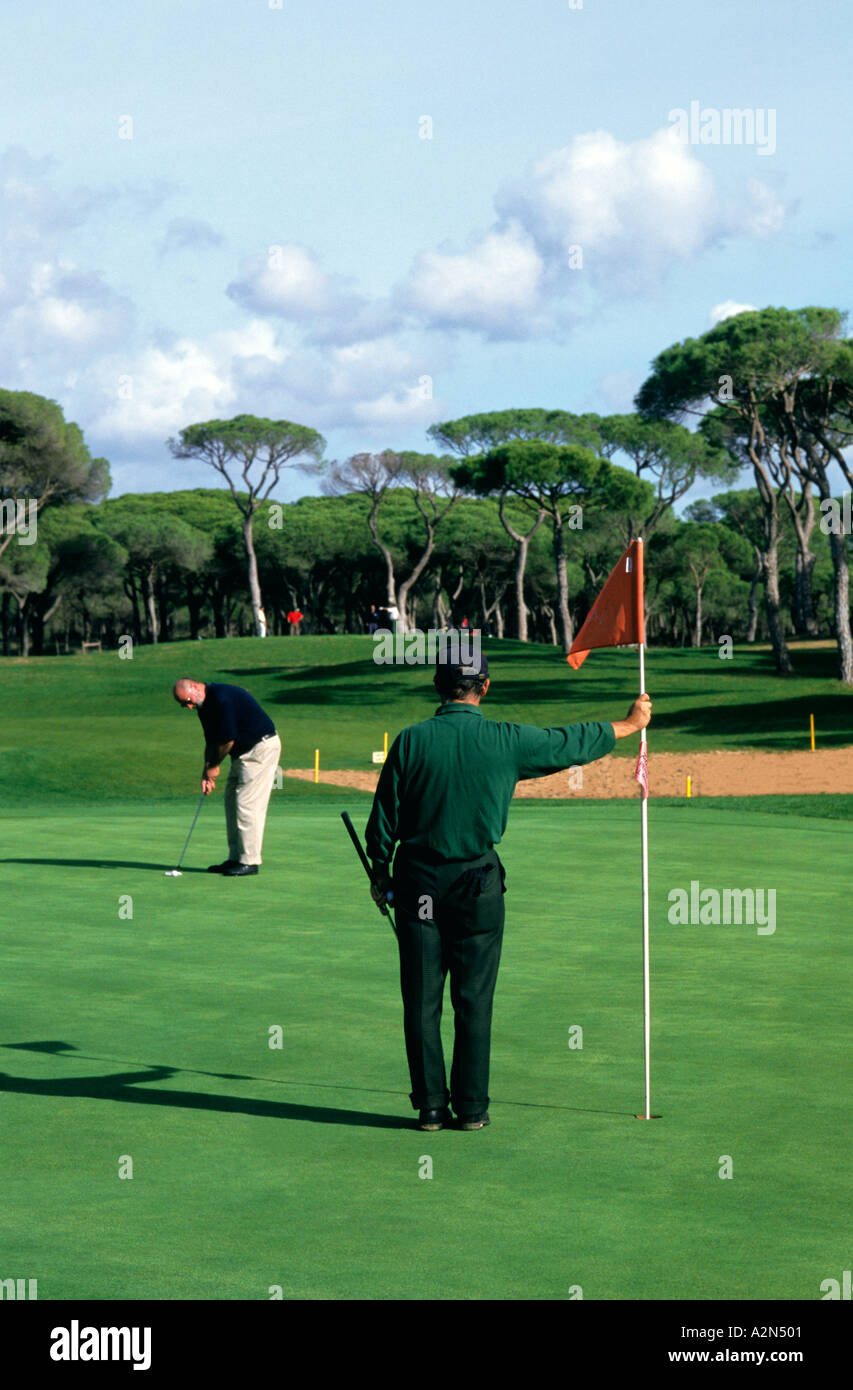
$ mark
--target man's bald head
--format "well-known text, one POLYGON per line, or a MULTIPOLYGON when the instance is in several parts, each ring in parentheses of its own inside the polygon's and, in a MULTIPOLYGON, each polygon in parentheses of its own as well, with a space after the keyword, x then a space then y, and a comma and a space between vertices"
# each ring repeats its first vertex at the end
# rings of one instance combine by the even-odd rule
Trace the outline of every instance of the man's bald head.
POLYGON ((204 702, 206 687, 204 683, 196 681, 190 678, 179 678, 173 686, 173 696, 178 703, 187 708, 195 708, 204 702))

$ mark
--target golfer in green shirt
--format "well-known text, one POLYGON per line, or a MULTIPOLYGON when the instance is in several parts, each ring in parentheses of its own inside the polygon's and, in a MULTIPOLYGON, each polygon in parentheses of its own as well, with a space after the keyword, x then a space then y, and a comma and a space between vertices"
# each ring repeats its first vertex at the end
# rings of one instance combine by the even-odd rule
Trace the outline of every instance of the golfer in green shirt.
POLYGON ((611 752, 616 739, 636 734, 650 722, 651 702, 646 694, 635 701, 624 721, 582 723, 545 729, 484 719, 479 707, 490 686, 486 656, 469 665, 455 665, 440 655, 433 680, 442 705, 430 719, 404 729, 391 746, 379 780, 366 833, 367 852, 374 865, 374 898, 381 903, 392 888, 400 956, 405 1040, 412 1088, 410 1096, 422 1130, 439 1130, 452 1122, 451 1105, 462 1130, 477 1130, 489 1124, 488 1091, 492 1007, 503 936, 505 873, 494 847, 502 839, 516 782, 595 761, 611 752), (449 973, 455 1035, 449 1092, 440 1032, 444 986, 449 973))

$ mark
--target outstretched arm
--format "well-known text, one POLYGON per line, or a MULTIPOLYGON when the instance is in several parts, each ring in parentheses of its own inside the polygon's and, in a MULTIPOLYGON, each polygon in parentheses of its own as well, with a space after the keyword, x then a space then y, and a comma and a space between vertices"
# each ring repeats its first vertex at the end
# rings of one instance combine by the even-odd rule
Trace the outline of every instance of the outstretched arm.
POLYGON ((642 694, 632 705, 625 720, 613 722, 590 721, 544 729, 519 725, 505 725, 517 746, 517 773, 519 780, 548 775, 553 772, 587 764, 605 756, 611 752, 616 740, 640 732, 650 721, 651 702, 648 695, 642 694))

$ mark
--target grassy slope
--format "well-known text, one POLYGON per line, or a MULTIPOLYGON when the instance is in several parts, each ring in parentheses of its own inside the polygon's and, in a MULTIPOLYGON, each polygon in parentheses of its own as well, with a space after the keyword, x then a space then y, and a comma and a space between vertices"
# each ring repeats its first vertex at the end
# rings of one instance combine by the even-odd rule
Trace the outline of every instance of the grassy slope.
MULTIPOLYGON (((110 799, 183 795, 195 785, 200 743, 197 715, 179 710, 170 699, 170 685, 182 673, 246 685, 273 715, 284 739, 284 765, 309 767, 318 746, 324 768, 371 768, 371 752, 405 725, 429 716, 436 703, 425 668, 375 666, 369 637, 244 639, 138 648, 132 661, 120 661, 115 653, 0 662, 0 792, 5 806, 41 796, 110 799)), ((651 651, 647 663, 647 681, 655 699, 652 752, 724 748, 792 749, 808 747, 808 715, 814 712, 820 748, 853 742, 852 694, 832 679, 834 653, 823 650, 797 652, 798 676, 782 679, 773 674, 770 653, 739 649, 731 663, 705 651, 651 651)), ((630 650, 593 653, 578 673, 571 672, 558 651, 509 641, 488 644, 494 683, 486 708, 490 717, 547 725, 591 718, 621 718, 635 692, 638 662, 630 650)), ((322 795, 311 786, 292 795, 322 795)), ((632 750, 619 746, 618 756, 631 756, 632 750)))

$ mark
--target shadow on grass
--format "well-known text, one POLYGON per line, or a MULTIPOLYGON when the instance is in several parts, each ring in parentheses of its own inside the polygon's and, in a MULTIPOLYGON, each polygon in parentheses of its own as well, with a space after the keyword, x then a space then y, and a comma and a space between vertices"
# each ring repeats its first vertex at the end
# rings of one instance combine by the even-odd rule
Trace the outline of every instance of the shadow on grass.
POLYGON ((844 747, 852 742, 851 719, 853 708, 850 695, 827 693, 733 704, 713 703, 701 708, 679 709, 672 713, 659 712, 653 720, 653 727, 676 730, 681 737, 695 736, 704 740, 734 738, 749 746, 770 748, 786 744, 801 751, 809 750, 809 716, 814 713, 819 747, 844 747))
POLYGON ((143 1091, 136 1088, 139 1083, 156 1082, 174 1077, 176 1069, 161 1067, 141 1072, 135 1071, 62 1080, 38 1081, 0 1073, 0 1091, 54 1097, 75 1097, 240 1114, 262 1117, 370 1127, 410 1129, 414 1123, 402 1117, 289 1103, 204 1094, 187 1091, 143 1091))
MULTIPOLYGON (((189 1091, 147 1091, 138 1089, 141 1084, 170 1080, 183 1069, 160 1065, 133 1064, 135 1069, 103 1075, 44 1080, 16 1077, 0 1071, 0 1092, 60 1097, 83 1097, 91 1099, 249 1115, 260 1117, 390 1129, 412 1129, 413 1120, 399 1116, 231 1096, 213 1095, 189 1091)), ((79 1060, 104 1060, 83 1057, 69 1044, 44 1042, 28 1044, 3 1044, 5 1048, 67 1056, 72 1053, 79 1060)), ((239 1075, 202 1072, 197 1074, 223 1079, 254 1080, 239 1075)))
MULTIPOLYGON (((16 864, 81 868, 106 868, 139 869, 165 873, 174 869, 175 865, 137 861, 98 859, 34 858, 20 858, 0 858, 0 864, 16 864)), ((206 874, 207 869, 182 867, 181 874, 206 874)))
POLYGON ((281 673, 281 678, 286 684, 264 698, 272 705, 304 705, 308 707, 324 705, 352 706, 355 694, 358 705, 385 704, 391 700, 409 700, 422 693, 425 698, 438 703, 432 683, 432 667, 398 665, 378 665, 368 660, 328 666, 303 667, 281 673))
MULTIPOLYGON (((337 1085, 332 1083, 292 1082, 276 1078, 262 1078, 141 1063, 129 1063, 135 1069, 104 1075, 41 1081, 0 1072, 0 1092, 63 1097, 78 1097, 252 1115, 263 1117, 377 1128, 410 1130, 416 1127, 413 1118, 336 1108, 204 1094, 188 1091, 144 1091, 135 1089, 137 1085, 170 1079, 179 1073, 276 1085, 298 1085, 355 1091, 367 1089, 374 1095, 377 1089, 337 1085)), ((85 1056, 72 1045, 59 1041, 45 1041, 26 1044, 1 1044, 1 1048, 63 1056, 73 1055, 74 1060, 108 1062, 112 1059, 85 1056)), ((630 1112, 602 1110, 527 1102, 501 1101, 505 1105, 539 1110, 544 1109, 613 1116, 624 1119, 630 1112)))
MULTIPOLYGON (((795 673, 784 677, 775 674, 771 653, 744 652, 740 663, 720 663, 716 649, 663 649, 651 653, 658 666, 651 668, 661 686, 652 727, 715 746, 727 740, 758 748, 795 749, 808 746, 809 715, 814 714, 821 747, 846 747, 850 742, 851 694, 839 687, 802 693, 803 682, 830 681, 837 675, 835 650, 797 651, 795 673), (755 699, 747 699, 750 680, 756 685, 755 699)), ((493 688, 483 708, 487 717, 518 721, 524 708, 539 707, 529 722, 541 724, 557 706, 559 725, 573 722, 573 708, 579 703, 592 710, 599 702, 612 712, 614 677, 635 679, 622 653, 604 653, 608 659, 584 671, 583 681, 574 680, 559 649, 508 650, 485 643, 493 663, 493 688)), ((366 708, 399 704, 411 723, 429 718, 437 704, 430 667, 374 664, 369 659, 328 665, 308 665, 279 673, 275 689, 265 697, 268 705, 288 711, 366 708)))

